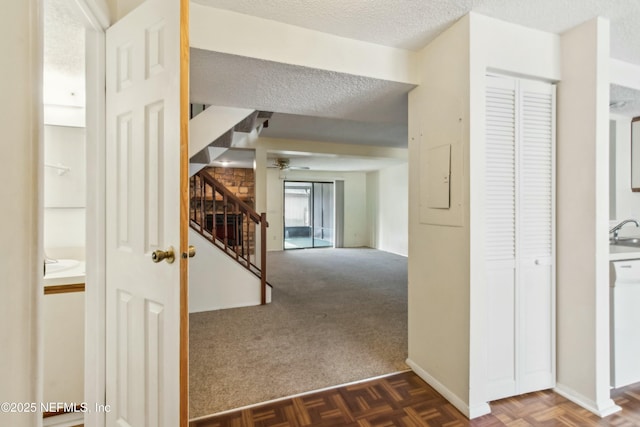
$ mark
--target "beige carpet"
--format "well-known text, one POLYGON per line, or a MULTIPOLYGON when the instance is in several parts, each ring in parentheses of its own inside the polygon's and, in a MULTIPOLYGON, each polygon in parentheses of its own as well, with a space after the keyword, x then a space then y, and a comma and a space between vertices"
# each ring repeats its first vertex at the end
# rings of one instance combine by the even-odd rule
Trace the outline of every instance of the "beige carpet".
POLYGON ((405 257, 370 249, 316 249, 269 253, 268 279, 274 286, 271 305, 190 314, 190 419, 272 399, 407 369, 405 362, 407 355, 407 262, 405 257))

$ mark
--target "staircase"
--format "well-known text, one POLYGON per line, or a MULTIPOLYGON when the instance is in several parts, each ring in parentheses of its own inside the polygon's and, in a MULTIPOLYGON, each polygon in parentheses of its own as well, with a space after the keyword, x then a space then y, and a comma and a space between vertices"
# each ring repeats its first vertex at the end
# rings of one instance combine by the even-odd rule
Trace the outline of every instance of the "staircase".
POLYGON ((232 107, 206 106, 199 104, 192 104, 191 109, 189 153, 190 157, 190 176, 194 175, 230 148, 245 145, 246 141, 257 137, 273 113, 265 111, 260 111, 232 107))
POLYGON ((199 172, 191 178, 191 195, 190 220, 191 228, 200 234, 211 243, 233 258, 250 272, 260 279, 261 289, 261 304, 265 305, 268 284, 266 280, 266 229, 268 225, 266 218, 266 213, 259 214, 232 193, 223 185, 205 172, 199 172), (257 242, 257 233, 259 233, 259 249, 257 242))
MULTIPOLYGON (((232 146, 241 145, 246 138, 256 138, 271 113, 236 108, 192 106, 192 112, 201 111, 190 121, 190 224, 192 231, 225 254, 243 268, 246 274, 254 277, 253 281, 238 275, 237 266, 234 271, 227 271, 229 261, 216 261, 215 249, 209 254, 211 263, 218 263, 215 267, 210 265, 211 273, 219 277, 224 276, 224 286, 233 286, 229 281, 243 282, 245 291, 237 290, 237 292, 253 293, 250 283, 259 278, 260 288, 259 303, 263 305, 270 301, 271 288, 266 279, 266 229, 268 225, 265 213, 259 214, 250 206, 203 169, 210 163, 232 146)), ((219 309, 258 303, 238 303, 234 301, 242 298, 236 295, 230 306, 222 305, 219 309)), ((211 299, 220 299, 213 295, 211 299)))

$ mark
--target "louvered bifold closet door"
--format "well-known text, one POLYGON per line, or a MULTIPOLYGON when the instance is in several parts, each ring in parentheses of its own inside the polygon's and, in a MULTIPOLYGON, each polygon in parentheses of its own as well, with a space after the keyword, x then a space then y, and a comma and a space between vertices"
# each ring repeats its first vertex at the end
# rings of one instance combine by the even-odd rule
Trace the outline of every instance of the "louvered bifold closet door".
POLYGON ((485 254, 487 287, 488 357, 488 388, 489 400, 514 395, 516 391, 515 319, 516 277, 516 150, 516 82, 512 79, 487 77, 486 99, 485 146, 485 254))
POLYGON ((485 173, 485 247, 488 335, 487 350, 487 401, 553 387, 555 383, 554 258, 554 213, 555 87, 550 84, 506 77, 487 76, 486 98, 485 173))
POLYGON ((520 354, 518 394, 553 387, 555 383, 555 371, 554 280, 554 183, 555 87, 547 83, 519 80, 520 126, 518 181, 517 236, 517 286, 519 297, 518 322, 521 326, 517 341, 520 354))

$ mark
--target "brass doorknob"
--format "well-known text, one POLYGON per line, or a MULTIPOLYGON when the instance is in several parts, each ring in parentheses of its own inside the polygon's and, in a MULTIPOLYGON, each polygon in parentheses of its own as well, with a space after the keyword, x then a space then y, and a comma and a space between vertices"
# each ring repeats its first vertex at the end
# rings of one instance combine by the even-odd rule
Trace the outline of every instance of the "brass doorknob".
POLYGON ((175 258, 174 250, 172 246, 169 246, 167 250, 166 251, 158 250, 154 251, 152 254, 152 260, 154 263, 158 263, 164 260, 168 263, 170 263, 170 264, 174 262, 175 258))
POLYGON ((196 249, 193 245, 189 245, 188 250, 188 252, 184 252, 182 253, 182 257, 183 259, 192 258, 194 257, 196 253, 196 249))

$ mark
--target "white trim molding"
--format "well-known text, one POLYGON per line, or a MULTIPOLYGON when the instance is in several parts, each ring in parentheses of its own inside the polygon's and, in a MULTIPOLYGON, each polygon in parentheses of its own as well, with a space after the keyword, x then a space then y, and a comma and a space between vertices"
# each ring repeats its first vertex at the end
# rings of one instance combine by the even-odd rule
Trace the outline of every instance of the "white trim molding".
MULTIPOLYGON (((106 195, 105 134, 105 30, 109 23, 105 0, 75 0, 85 17, 86 105, 85 111, 86 141, 87 192, 86 211, 86 280, 87 286, 85 290, 85 342, 84 399, 90 407, 105 404, 106 381, 105 376, 105 242, 105 199, 106 195)), ((97 411, 84 413, 84 424, 93 427, 103 427, 105 423, 105 413, 97 411)))
POLYGON ((573 389, 562 384, 557 384, 553 391, 602 418, 608 416, 621 410, 621 407, 617 406, 612 399, 607 399, 599 404, 579 393, 573 389))
POLYGON ((443 384, 436 379, 410 359, 406 359, 406 364, 419 376, 468 418, 473 419, 491 413, 491 409, 488 403, 472 406, 470 406, 462 399, 443 384))
POLYGON ((640 90, 640 66, 615 59, 610 59, 610 76, 611 84, 614 84, 631 88, 636 90, 640 90))
POLYGON ((86 18, 91 22, 91 26, 95 29, 101 28, 99 29, 105 30, 110 26, 111 22, 110 10, 106 0, 76 0, 76 2, 83 12, 86 18))

